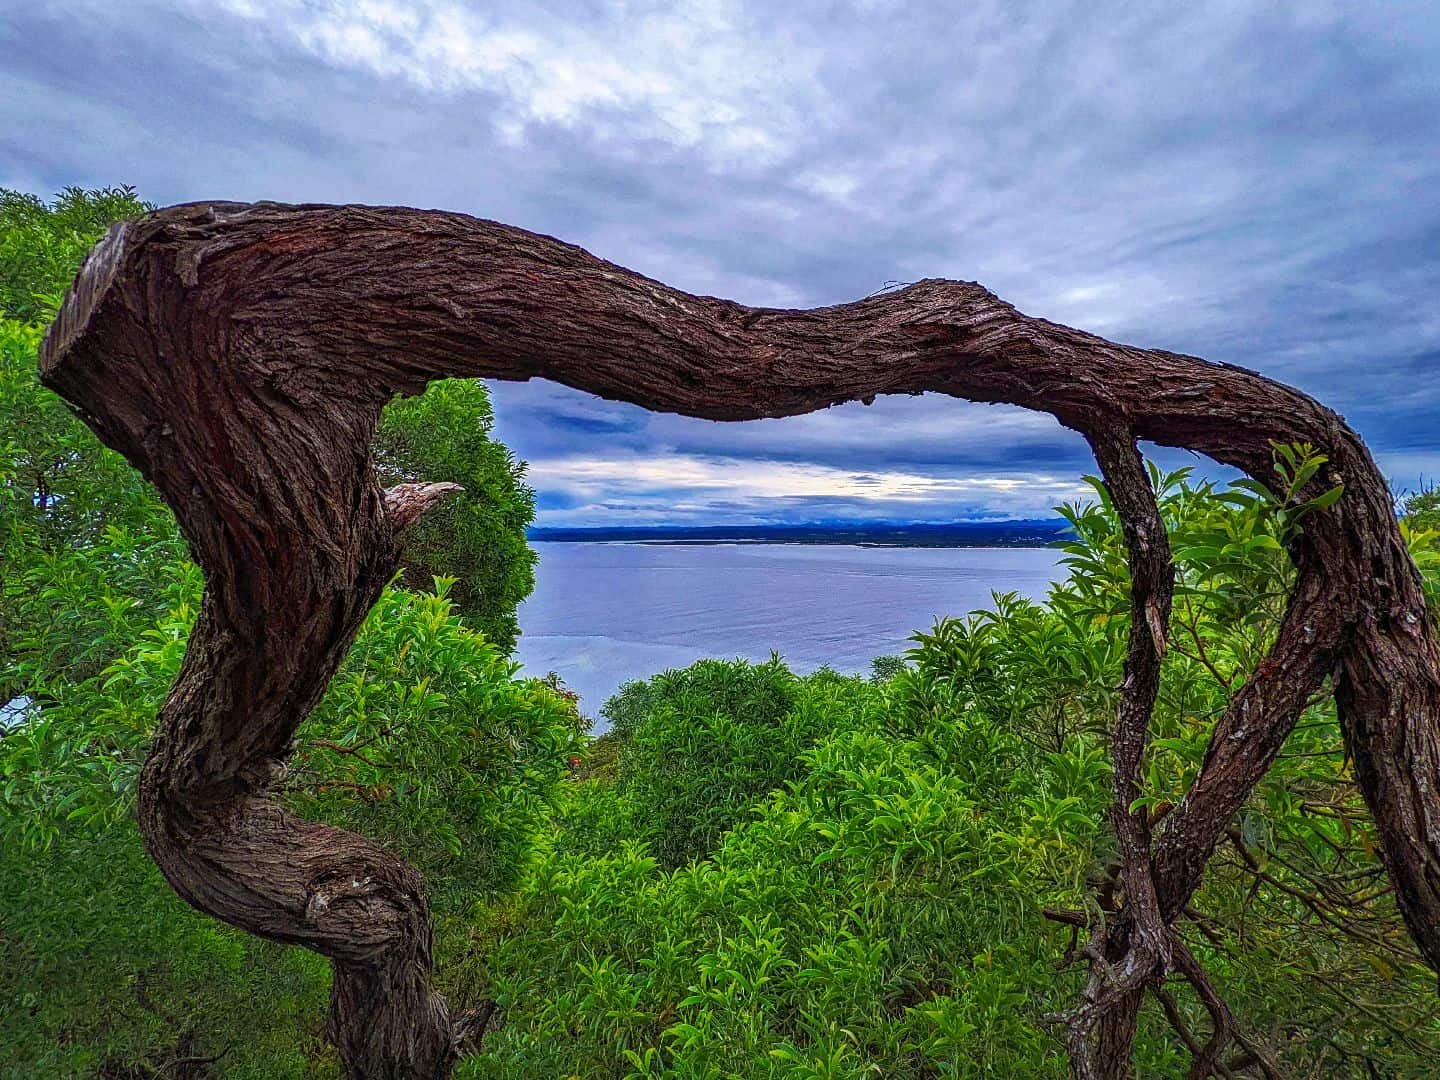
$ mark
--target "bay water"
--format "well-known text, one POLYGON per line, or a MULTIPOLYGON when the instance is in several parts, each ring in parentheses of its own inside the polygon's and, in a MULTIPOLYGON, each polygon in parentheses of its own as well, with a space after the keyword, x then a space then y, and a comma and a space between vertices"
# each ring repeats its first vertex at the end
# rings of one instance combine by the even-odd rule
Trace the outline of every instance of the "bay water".
POLYGON ((992 590, 1042 599, 1053 581, 1063 576, 1060 551, 1049 548, 948 548, 740 543, 537 542, 536 590, 518 611, 522 632, 516 655, 528 674, 542 676, 552 671, 581 696, 581 710, 592 718, 622 683, 709 657, 766 660, 773 649, 796 671, 807 672, 826 664, 839 671, 868 674, 873 657, 904 652, 914 631, 929 629, 937 616, 961 616, 988 605, 992 590))

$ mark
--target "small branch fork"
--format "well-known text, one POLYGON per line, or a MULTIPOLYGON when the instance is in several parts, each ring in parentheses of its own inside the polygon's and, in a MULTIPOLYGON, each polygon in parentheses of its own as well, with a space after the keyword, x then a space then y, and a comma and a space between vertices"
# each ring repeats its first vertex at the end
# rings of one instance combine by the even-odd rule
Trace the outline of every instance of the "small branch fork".
MULTIPOLYGON (((1102 1031, 1102 1050, 1070 1046, 1072 1074, 1077 1077, 1130 1077, 1129 1058, 1118 1060, 1104 1056, 1104 1022, 1129 1024, 1131 1037, 1141 995, 1146 989, 1155 997, 1172 1028, 1193 1056, 1189 1080, 1203 1080, 1212 1076, 1230 1077, 1240 1068, 1255 1068, 1268 1080, 1284 1080, 1286 1075, 1270 1048, 1243 1028, 1183 939, 1173 928, 1164 928, 1165 948, 1171 971, 1189 983, 1209 1015, 1212 1029, 1210 1038, 1202 1044, 1186 1022, 1175 998, 1166 985, 1166 977, 1157 969, 1137 979, 1132 990, 1124 991, 1120 980, 1103 975, 1098 1008, 1092 1007, 1092 987, 1096 980, 1093 974, 1080 1007, 1053 1019, 1065 1024, 1073 1039, 1079 1021, 1102 1031), (1227 1063, 1221 1060, 1222 1052, 1233 1042, 1240 1046, 1243 1054, 1227 1063)), ((1046 908, 1044 917, 1079 930, 1091 925, 1091 917, 1084 912, 1066 909, 1046 908)), ((1092 958, 1099 952, 1091 953, 1092 963, 1111 973, 1114 967, 1092 958)), ((1103 927, 1092 934, 1092 942, 1105 940, 1103 927)), ((1071 959, 1091 952, 1089 946, 1071 959)))
POLYGON ((465 489, 459 484, 447 482, 432 483, 401 483, 385 490, 384 495, 385 509, 394 529, 402 531, 449 494, 461 492, 465 489))

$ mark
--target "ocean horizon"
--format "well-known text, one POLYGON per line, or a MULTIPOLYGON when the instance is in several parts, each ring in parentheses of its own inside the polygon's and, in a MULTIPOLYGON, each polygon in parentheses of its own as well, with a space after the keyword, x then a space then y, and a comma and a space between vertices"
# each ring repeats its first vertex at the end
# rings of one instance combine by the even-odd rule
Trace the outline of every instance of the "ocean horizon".
POLYGON ((552 671, 579 696, 582 713, 596 719, 596 733, 605 729, 598 709, 624 683, 709 657, 765 661, 775 651, 799 673, 827 665, 845 673, 868 674, 873 658, 905 652, 915 631, 928 630, 938 616, 960 616, 989 606, 992 592, 1015 592, 1039 600, 1060 575, 1063 552, 1053 547, 917 547, 751 542, 533 541, 538 557, 535 590, 518 612, 522 633, 515 655, 527 674, 541 677, 552 671))

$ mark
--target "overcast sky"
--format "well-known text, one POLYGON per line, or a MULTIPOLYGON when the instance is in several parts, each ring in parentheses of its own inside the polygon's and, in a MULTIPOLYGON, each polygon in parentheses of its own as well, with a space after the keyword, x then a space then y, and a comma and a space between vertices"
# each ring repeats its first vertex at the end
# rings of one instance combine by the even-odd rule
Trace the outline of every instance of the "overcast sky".
MULTIPOLYGON (((979 280, 1026 311, 1124 340, 1246 365, 1304 388, 1348 415, 1398 487, 1440 476, 1440 23, 1433 0, 1361 4, 1032 2, 858 3, 402 2, 398 0, 46 3, 0 0, 0 185, 47 194, 63 186, 129 183, 157 204, 212 198, 405 204, 465 211, 555 235, 681 288, 765 305, 808 306, 857 299, 892 281, 944 276, 979 280)), ((1081 440, 1044 416, 927 396, 848 406, 801 418, 726 425, 655 415, 541 383, 494 386, 499 436, 529 462, 544 525, 1032 517, 1080 493, 1076 481, 1094 466, 1081 440)))

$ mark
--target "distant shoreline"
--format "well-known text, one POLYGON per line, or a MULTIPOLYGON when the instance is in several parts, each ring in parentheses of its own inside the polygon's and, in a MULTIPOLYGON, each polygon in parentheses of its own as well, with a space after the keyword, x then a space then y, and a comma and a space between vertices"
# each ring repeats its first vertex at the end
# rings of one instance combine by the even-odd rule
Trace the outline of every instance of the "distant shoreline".
POLYGON ((770 544, 930 548, 997 547, 1051 548, 1067 537, 1067 526, 1061 521, 1009 521, 1005 522, 910 525, 840 526, 761 526, 578 528, 531 528, 526 536, 533 542, 601 542, 663 545, 770 544))
POLYGON ((911 548, 920 549, 975 548, 980 549, 1013 548, 1045 549, 1055 547, 1061 540, 965 542, 948 541, 926 542, 917 541, 829 540, 723 539, 647 539, 584 537, 533 537, 527 537, 530 543, 600 543, 664 547, 693 546, 697 547, 738 545, 761 546, 843 546, 865 548, 911 548))

